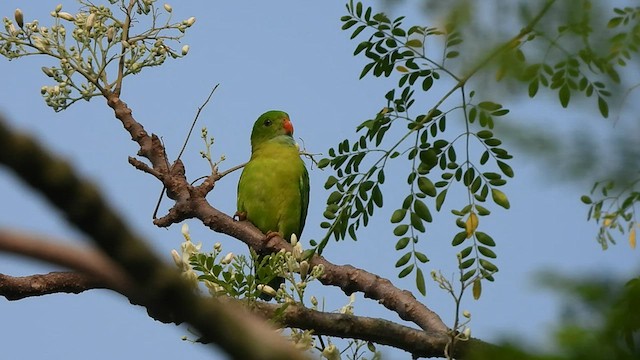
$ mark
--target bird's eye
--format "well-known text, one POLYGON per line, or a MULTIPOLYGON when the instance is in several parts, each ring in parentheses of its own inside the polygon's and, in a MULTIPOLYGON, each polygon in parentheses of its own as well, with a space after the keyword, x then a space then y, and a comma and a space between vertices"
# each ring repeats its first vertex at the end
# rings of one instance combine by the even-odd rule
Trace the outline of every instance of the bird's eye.
POLYGON ((266 120, 264 123, 265 126, 270 126, 272 123, 272 121, 270 120, 266 120))

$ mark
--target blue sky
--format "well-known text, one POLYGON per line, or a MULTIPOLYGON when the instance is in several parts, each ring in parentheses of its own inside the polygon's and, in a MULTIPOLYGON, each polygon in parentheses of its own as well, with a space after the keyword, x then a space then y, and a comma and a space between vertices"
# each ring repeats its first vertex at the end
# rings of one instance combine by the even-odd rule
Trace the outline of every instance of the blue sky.
MULTIPOLYGON (((394 80, 357 79, 365 60, 351 56, 356 43, 340 28, 345 9, 341 2, 219 2, 197 1, 173 3, 174 19, 198 18, 182 42, 191 46, 188 57, 126 79, 122 97, 147 130, 162 136, 171 158, 177 155, 196 110, 216 83, 221 85, 199 120, 216 139, 213 156, 226 155, 222 170, 249 159, 249 134, 255 118, 268 109, 283 109, 290 114, 298 136, 310 152, 322 152, 353 134, 356 126, 385 106, 384 93, 394 85, 394 80)), ((508 211, 494 206, 492 215, 479 225, 497 241, 499 271, 493 284, 485 285, 481 301, 466 300, 463 307, 471 311, 473 335, 489 341, 515 335, 540 344, 561 312, 560 299, 535 284, 534 277, 541 271, 551 270, 570 275, 607 274, 627 276, 638 270, 638 250, 632 251, 624 239, 604 253, 595 241, 597 225, 586 222, 586 208, 578 198, 590 188, 589 184, 559 181, 552 169, 513 149, 515 177, 505 188, 512 206, 508 211)), ((111 202, 169 263, 171 250, 182 242, 179 226, 159 230, 151 224, 151 215, 161 188, 155 179, 132 168, 126 158, 138 151, 102 99, 79 103, 63 113, 55 113, 46 106, 39 93, 41 85, 51 85, 39 68, 53 64, 49 59, 33 57, 10 62, 0 58, 0 70, 6 83, 0 91, 0 111, 19 129, 31 133, 100 186, 111 202)), ((125 298, 109 291, 95 290, 79 295, 55 295, 12 302, 0 300, 0 343, 7 358, 116 358, 211 358, 211 349, 179 340, 189 332, 187 328, 157 323, 147 316, 143 308, 130 305, 125 298)), ((324 255, 335 263, 350 263, 394 280, 397 286, 415 291, 412 277, 397 281, 395 240, 387 219, 408 190, 402 187, 407 171, 397 164, 397 180, 392 174, 385 190, 387 207, 378 213, 377 221, 359 234, 359 241, 331 242, 324 255)), ((85 244, 83 236, 66 225, 58 213, 4 169, 0 169, 0 188, 4 198, 0 205, 0 226, 38 232, 85 244)), ((531 123, 570 135, 578 126, 599 135, 615 129, 610 121, 587 117, 575 108, 564 110, 545 97, 532 103, 515 99, 507 104, 512 109, 507 121, 531 123)), ((440 270, 446 275, 455 273, 455 252, 449 245, 455 231, 454 218, 445 210, 428 229, 419 246, 432 260, 423 267, 424 271, 440 270)), ((319 237, 326 192, 322 186, 330 171, 311 170, 311 204, 303 241, 319 237)), ((57 270, 52 266, 0 253, 0 272, 15 276, 57 270)), ((235 211, 235 189, 239 175, 238 171, 218 183, 208 199, 216 207, 230 214, 235 211)), ((234 239, 207 231, 195 221, 189 221, 194 239, 209 249, 219 240, 226 250, 244 254, 246 247, 234 239)), ((451 299, 428 280, 426 297, 417 296, 450 324, 454 314, 451 299)), ((0 16, 11 16, 17 6, 23 9, 27 21, 37 18, 45 25, 52 9, 27 1, 5 1, 0 4, 0 16)), ((191 180, 207 173, 209 165, 199 157, 203 145, 195 133, 183 157, 191 180)), ((357 314, 398 320, 396 315, 359 295, 354 308, 357 314)), ((326 310, 340 309, 349 299, 334 289, 317 288, 316 296, 325 297, 326 310)), ((412 11, 406 23, 425 21, 420 12, 412 11)), ((463 196, 450 196, 449 207, 461 207, 463 196)), ((62 1, 65 11, 75 12, 75 1, 62 1)), ((588 101, 585 112, 596 110, 595 105, 588 101)), ((389 355, 401 353, 384 350, 389 355)))

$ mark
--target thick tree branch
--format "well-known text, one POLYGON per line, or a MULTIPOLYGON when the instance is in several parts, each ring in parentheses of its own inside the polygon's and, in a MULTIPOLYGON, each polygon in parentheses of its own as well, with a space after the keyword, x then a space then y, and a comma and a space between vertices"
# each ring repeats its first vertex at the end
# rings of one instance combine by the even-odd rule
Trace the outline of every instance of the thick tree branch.
MULTIPOLYGON (((162 322, 179 324, 170 309, 140 304, 130 294, 130 286, 123 285, 121 269, 99 251, 70 246, 60 241, 53 241, 41 236, 4 230, 0 230, 0 250, 32 258, 50 262, 84 272, 56 272, 20 277, 14 277, 0 274, 0 295, 10 300, 19 300, 27 297, 40 296, 56 293, 78 293, 92 289, 110 289, 116 291, 129 298, 132 304, 147 306, 150 317, 162 322)), ((296 304, 287 304, 284 311, 279 310, 282 305, 257 302, 248 307, 252 312, 266 319, 272 319, 282 326, 314 331, 314 334, 346 338, 354 338, 394 347, 407 351, 415 357, 428 357, 441 356, 450 339, 445 332, 427 332, 395 323, 387 320, 336 313, 329 313, 312 310, 296 304)), ((473 350, 490 348, 494 346, 472 338, 456 347, 456 357, 463 358, 473 350)), ((245 307, 244 301, 221 297, 222 302, 245 307)), ((211 342, 210 338, 201 338, 200 342, 211 342)))
POLYGON ((85 291, 93 289, 104 289, 109 288, 104 280, 99 278, 82 273, 74 272, 53 272, 46 274, 38 274, 20 277, 16 277, 0 274, 0 295, 11 301, 20 300, 25 298, 58 293, 71 293, 78 294, 85 291))
MULTIPOLYGON (((120 267, 102 253, 92 249, 84 249, 78 246, 73 246, 61 241, 57 241, 51 238, 28 233, 0 229, 0 251, 10 252, 15 254, 56 264, 88 274, 90 278, 82 279, 87 285, 102 288, 107 286, 123 294, 129 292, 133 285, 129 278, 120 267)), ((59 275, 51 275, 51 279, 62 279, 59 275)), ((43 282, 47 278, 41 277, 39 281, 43 282)))

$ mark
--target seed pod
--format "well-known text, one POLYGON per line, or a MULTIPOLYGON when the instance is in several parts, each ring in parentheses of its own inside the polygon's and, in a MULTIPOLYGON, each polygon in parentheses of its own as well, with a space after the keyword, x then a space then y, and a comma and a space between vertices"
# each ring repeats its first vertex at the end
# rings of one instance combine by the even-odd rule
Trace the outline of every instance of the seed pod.
POLYGON ((24 20, 23 13, 21 9, 17 8, 15 11, 14 16, 16 23, 20 28, 23 28, 24 24, 24 20))

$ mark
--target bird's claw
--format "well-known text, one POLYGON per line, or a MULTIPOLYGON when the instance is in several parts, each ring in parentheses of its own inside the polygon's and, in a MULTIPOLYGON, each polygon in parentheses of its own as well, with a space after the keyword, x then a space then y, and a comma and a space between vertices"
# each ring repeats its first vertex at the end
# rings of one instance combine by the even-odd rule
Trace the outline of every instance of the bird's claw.
POLYGON ((242 212, 238 211, 234 214, 233 219, 238 221, 242 221, 246 220, 246 212, 242 212))

